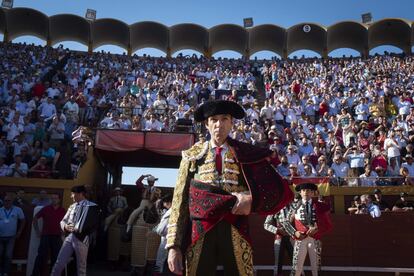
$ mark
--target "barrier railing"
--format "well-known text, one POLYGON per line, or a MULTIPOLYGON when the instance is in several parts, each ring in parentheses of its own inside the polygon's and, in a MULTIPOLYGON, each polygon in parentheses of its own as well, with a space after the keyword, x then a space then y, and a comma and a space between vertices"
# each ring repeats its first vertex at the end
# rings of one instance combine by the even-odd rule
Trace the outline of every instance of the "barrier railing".
POLYGON ((297 184, 305 182, 309 182, 317 184, 324 184, 332 186, 343 187, 372 187, 379 186, 377 187, 384 186, 396 186, 403 185, 405 181, 405 177, 401 176, 379 177, 321 177, 309 176, 311 177, 301 176, 299 177, 288 177, 287 179, 293 184, 297 184))

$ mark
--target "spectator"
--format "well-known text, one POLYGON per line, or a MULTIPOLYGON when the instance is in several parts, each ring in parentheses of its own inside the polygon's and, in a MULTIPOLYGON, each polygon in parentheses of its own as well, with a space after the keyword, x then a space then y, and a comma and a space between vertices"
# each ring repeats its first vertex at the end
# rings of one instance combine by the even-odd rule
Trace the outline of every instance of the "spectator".
POLYGON ((32 205, 36 207, 37 206, 47 206, 51 204, 52 202, 51 198, 47 195, 47 191, 45 190, 41 190, 38 197, 33 198, 32 203, 32 205))
POLYGON ((365 168, 365 172, 359 176, 360 186, 363 187, 371 186, 375 186, 375 183, 378 177, 377 173, 374 171, 372 171, 370 166, 368 164, 365 168))
POLYGON ((47 158, 47 162, 50 163, 51 163, 54 158, 56 153, 54 148, 50 147, 49 143, 45 141, 44 140, 42 147, 41 156, 43 156, 47 158))
POLYGON ((374 204, 373 203, 371 198, 370 195, 366 194, 362 195, 361 194, 360 200, 361 198, 361 204, 356 214, 368 214, 372 216, 370 217, 377 218, 381 216, 381 212, 378 206, 374 204))
POLYGON ((167 260, 168 252, 165 248, 167 241, 166 237, 167 235, 167 228, 169 219, 171 212, 170 208, 172 204, 172 195, 168 194, 161 198, 162 208, 166 209, 165 213, 163 214, 159 223, 155 229, 156 233, 161 236, 161 241, 158 249, 157 256, 155 272, 157 272, 161 274, 165 273, 169 271, 168 266, 164 266, 167 260))
POLYGON ((11 172, 10 171, 9 166, 6 165, 5 162, 4 158, 0 156, 0 176, 9 176, 11 172))
POLYGON ((403 168, 407 168, 408 172, 408 174, 410 177, 414 177, 414 166, 413 159, 412 155, 408 154, 405 157, 406 162, 402 163, 401 167, 403 168))
POLYGON ((105 222, 104 231, 106 231, 114 219, 124 211, 128 206, 127 199, 123 196, 122 195, 122 188, 118 187, 117 186, 114 190, 114 196, 111 197, 109 201, 107 206, 107 210, 109 215, 110 216, 106 217, 105 222))
POLYGON ((394 131, 390 131, 389 138, 387 138, 384 142, 384 150, 388 151, 387 152, 388 159, 389 163, 391 158, 395 158, 397 162, 398 165, 401 164, 400 161, 400 150, 401 148, 399 144, 395 138, 395 133, 394 131))
POLYGON ((30 177, 41 178, 50 178, 52 173, 51 169, 47 164, 47 159, 45 156, 41 156, 35 165, 33 166, 29 169, 30 177))
POLYGON ((27 164, 22 162, 22 158, 20 154, 16 155, 15 154, 14 161, 15 161, 14 163, 10 165, 9 170, 10 168, 10 176, 15 177, 27 177, 28 169, 29 169, 27 164))
POLYGON ((148 119, 145 123, 145 130, 148 131, 161 131, 162 129, 162 123, 159 121, 158 120, 155 114, 151 114, 149 117, 149 121, 148 119))
POLYGON ((316 167, 316 172, 318 176, 327 176, 328 174, 328 170, 329 168, 327 164, 326 157, 323 155, 321 155, 318 159, 318 163, 316 167))
POLYGON ((290 176, 290 166, 289 164, 286 156, 282 156, 280 160, 281 162, 277 167, 277 169, 280 175, 284 177, 286 177, 290 176))
POLYGON ((0 261, 0 275, 9 275, 15 240, 20 238, 24 228, 25 224, 25 217, 23 212, 21 208, 12 204, 13 201, 11 195, 6 195, 4 199, 4 206, 0 208, 0 261))
POLYGON ((375 189, 374 192, 375 200, 372 202, 378 206, 381 212, 386 212, 391 210, 390 206, 389 205, 382 197, 382 193, 380 189, 375 189))
POLYGON ((360 208, 361 203, 360 200, 360 196, 356 195, 353 198, 353 200, 351 204, 351 207, 348 208, 348 212, 351 214, 355 214, 358 210, 360 210, 361 206, 360 208))
POLYGON ((392 211, 399 212, 413 211, 414 209, 414 203, 411 201, 407 200, 408 195, 405 191, 400 194, 400 198, 401 199, 397 200, 392 209, 392 211))
MULTIPOLYGON (((44 207, 34 216, 33 221, 33 227, 38 237, 40 237, 40 242, 32 273, 32 275, 41 275, 41 270, 47 258, 50 249, 50 261, 51 267, 55 264, 62 242, 61 235, 60 222, 63 218, 65 214, 65 209, 61 207, 61 203, 60 196, 56 194, 52 194, 50 200, 51 204, 43 205, 44 207), (41 230, 39 229, 38 222, 39 218, 43 220, 43 226, 41 230)), ((45 192, 44 190, 39 193, 45 192)))
POLYGON ((414 185, 414 178, 409 175, 409 172, 407 168, 406 167, 402 167, 400 170, 400 175, 402 178, 402 185, 407 185, 411 186, 414 185))
POLYGON ((348 176, 349 166, 348 164, 342 161, 342 157, 340 155, 336 155, 333 159, 334 163, 330 166, 333 170, 336 177, 345 178, 348 176))
POLYGON ((64 140, 65 130, 65 125, 61 122, 57 116, 56 115, 53 119, 53 120, 48 129, 48 134, 50 138, 49 143, 50 146, 54 148, 55 148, 64 140))

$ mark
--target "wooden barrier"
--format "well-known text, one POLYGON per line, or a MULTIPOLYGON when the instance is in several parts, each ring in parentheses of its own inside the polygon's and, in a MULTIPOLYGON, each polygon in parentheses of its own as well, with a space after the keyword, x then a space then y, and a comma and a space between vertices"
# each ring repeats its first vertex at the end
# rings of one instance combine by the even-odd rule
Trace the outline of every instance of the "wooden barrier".
MULTIPOLYGON (((333 215, 332 219, 334 226, 333 231, 322 239, 323 246, 322 255, 322 266, 369 267, 388 267, 413 268, 412 253, 414 246, 414 241, 412 231, 414 228, 414 212, 400 213, 385 213, 379 218, 374 219, 367 215, 333 215)), ((273 265, 273 235, 263 229, 264 217, 258 216, 252 216, 250 219, 250 231, 252 238, 254 250, 254 261, 255 265, 273 265)), ((291 265, 291 259, 285 258, 284 265, 291 265)))

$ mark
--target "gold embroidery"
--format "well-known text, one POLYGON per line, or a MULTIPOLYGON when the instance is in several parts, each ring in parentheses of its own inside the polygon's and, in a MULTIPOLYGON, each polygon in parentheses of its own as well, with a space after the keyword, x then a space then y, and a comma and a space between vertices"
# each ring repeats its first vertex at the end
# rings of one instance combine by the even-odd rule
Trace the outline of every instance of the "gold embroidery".
POLYGON ((182 242, 183 234, 189 219, 189 215, 188 198, 185 191, 188 189, 187 184, 187 179, 190 162, 183 158, 181 162, 176 185, 174 192, 171 215, 170 214, 167 241, 167 248, 174 246, 180 247, 182 242))
POLYGON ((253 275, 253 254, 252 249, 248 242, 243 238, 235 227, 231 225, 232 240, 233 244, 233 248, 237 266, 240 275, 245 276, 249 276, 253 275))
POLYGON ((186 275, 191 276, 196 275, 199 261, 204 241, 204 235, 202 235, 196 242, 193 246, 190 246, 186 253, 186 275))
POLYGON ((171 226, 168 227, 167 248, 173 246, 180 246, 182 241, 182 234, 185 229, 184 225, 188 222, 189 218, 188 197, 183 198, 188 189, 187 185, 188 183, 187 178, 189 172, 196 172, 195 179, 212 185, 217 186, 230 193, 248 191, 248 187, 244 181, 240 181, 241 176, 239 164, 235 162, 236 159, 231 150, 226 151, 224 158, 223 171, 223 175, 218 175, 215 165, 215 155, 208 140, 202 144, 198 143, 189 149, 183 152, 177 182, 175 189, 170 222, 171 226), (205 155, 205 162, 196 168, 196 161, 204 157, 205 155))

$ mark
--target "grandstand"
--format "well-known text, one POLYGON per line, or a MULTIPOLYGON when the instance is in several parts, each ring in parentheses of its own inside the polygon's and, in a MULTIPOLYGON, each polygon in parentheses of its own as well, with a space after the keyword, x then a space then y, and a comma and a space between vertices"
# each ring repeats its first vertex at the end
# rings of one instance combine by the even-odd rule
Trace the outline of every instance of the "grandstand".
MULTIPOLYGON (((121 185, 122 166, 178 168, 181 151, 198 141, 205 132, 202 126, 193 124, 193 111, 199 104, 212 98, 234 100, 246 109, 246 120, 239 121, 231 134, 233 138, 272 149, 282 162, 278 167, 280 173, 294 183, 306 180, 318 183, 322 195, 333 204, 334 220, 338 226, 333 235, 327 238, 324 260, 328 270, 345 271, 353 269, 357 275, 388 268, 393 272, 411 272, 412 261, 407 254, 414 243, 406 229, 411 229, 413 213, 388 213, 374 223, 370 218, 345 215, 354 195, 371 194, 378 185, 391 206, 402 191, 414 196, 414 166, 411 162, 414 151, 414 84, 412 48, 414 30, 410 21, 401 19, 384 19, 369 25, 353 22, 341 22, 325 27, 318 24, 302 23, 286 29, 272 25, 260 25, 248 30, 235 25, 219 25, 209 29, 193 24, 180 24, 168 27, 156 22, 139 22, 129 25, 115 19, 99 19, 93 22, 68 14, 49 16, 29 8, 0 9, 0 30, 4 35, 4 42, 0 44, 0 93, 2 137, 0 141, 0 192, 6 193, 24 189, 29 198, 44 189, 51 193, 61 193, 65 207, 70 204, 70 188, 77 184, 88 184, 92 199, 105 207, 112 187, 121 185), (47 47, 10 43, 17 37, 26 34, 38 36, 47 42, 47 47), (49 47, 67 39, 88 45, 88 53, 49 47), (333 59, 329 57, 329 52, 342 47, 354 48, 362 57, 333 59), (128 51, 127 56, 93 52, 97 47, 108 43, 118 45, 128 51), (369 50, 384 44, 398 46, 404 53, 369 56, 369 50), (321 59, 287 59, 289 54, 299 49, 309 49, 321 54, 321 59), (252 53, 267 49, 280 55, 282 59, 267 61, 249 60, 252 53), (130 55, 142 47, 154 47, 167 53, 165 58, 130 55), (233 50, 243 54, 243 59, 213 59, 211 55, 222 50, 233 50), (203 57, 171 57, 175 52, 189 48, 201 52, 203 57), (397 228, 403 227, 399 235, 393 234, 390 241, 380 245, 375 242, 397 228), (364 251, 367 240, 372 251, 377 252, 375 261, 364 251), (391 257, 386 252, 396 247, 402 248, 391 257), (312 27, 309 33, 302 32, 304 24, 312 27), (27 168, 15 170, 23 162, 27 168)), ((266 246, 269 237, 256 227, 251 227, 258 239, 254 241, 256 248, 265 247, 258 256, 257 269, 270 269, 270 247, 266 246)), ((20 242, 15 259, 25 260, 29 232, 20 242)), ((131 205, 136 205, 137 192, 134 187, 125 187, 131 205)), ((261 225, 263 219, 255 216, 252 220, 254 225, 261 225)))

